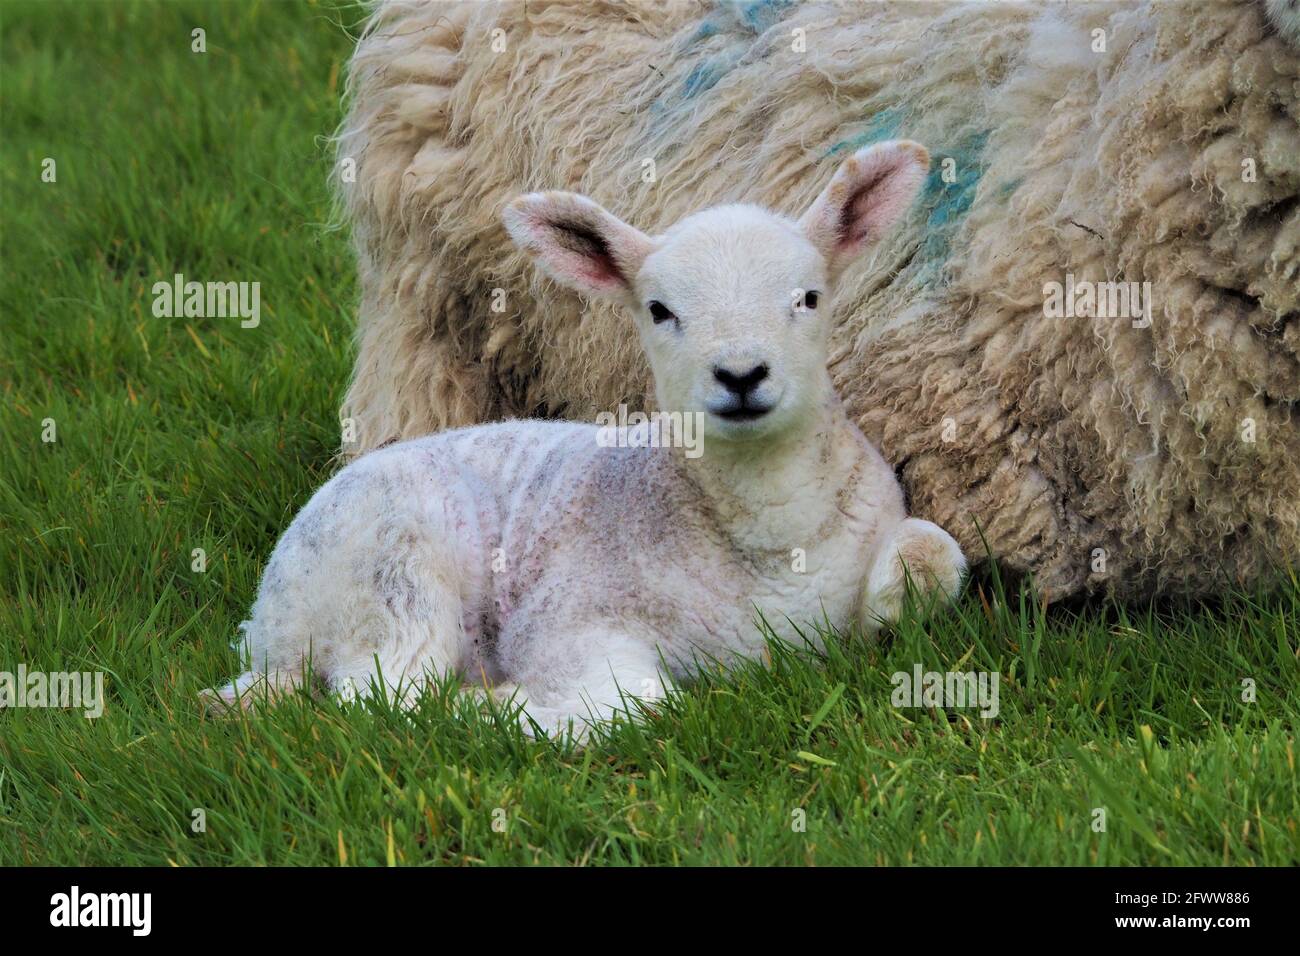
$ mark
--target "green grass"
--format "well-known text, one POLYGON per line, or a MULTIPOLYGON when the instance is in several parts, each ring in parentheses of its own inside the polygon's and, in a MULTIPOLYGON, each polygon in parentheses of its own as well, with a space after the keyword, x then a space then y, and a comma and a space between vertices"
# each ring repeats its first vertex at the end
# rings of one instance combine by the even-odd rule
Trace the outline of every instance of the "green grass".
POLYGON ((776 646, 771 666, 706 677, 671 700, 644 726, 621 725, 581 752, 524 739, 511 723, 478 712, 447 687, 413 711, 292 699, 267 717, 216 723, 202 716, 194 695, 235 671, 230 643, 276 535, 329 471, 338 438, 337 409, 349 372, 354 278, 345 233, 329 230, 326 136, 339 119, 340 79, 356 9, 288 3, 0 3, 0 253, 0 462, 0 670, 106 671, 108 711, 95 721, 65 710, 0 710, 0 864, 499 863, 1282 864, 1300 861, 1300 805, 1294 741, 1300 698, 1300 585, 1249 595, 1226 591, 1218 606, 1044 608, 986 574, 953 615, 928 624, 905 623, 876 646, 837 638, 823 661, 776 646), (919 662, 929 670, 980 669, 1002 674, 999 718, 892 707, 889 675, 919 662), (190 278, 262 282, 262 325, 243 330, 236 319, 155 319, 150 286, 178 271, 190 278), (207 29, 208 53, 189 52, 193 27, 207 29), (57 159, 57 183, 40 182, 42 158, 57 159), (193 548, 208 553, 206 573, 191 571, 193 548), (1242 679, 1257 682, 1257 701, 1242 701, 1242 679), (43 420, 54 419, 58 441, 42 442, 43 420), (1106 832, 1092 830, 1096 807, 1106 808, 1106 832))

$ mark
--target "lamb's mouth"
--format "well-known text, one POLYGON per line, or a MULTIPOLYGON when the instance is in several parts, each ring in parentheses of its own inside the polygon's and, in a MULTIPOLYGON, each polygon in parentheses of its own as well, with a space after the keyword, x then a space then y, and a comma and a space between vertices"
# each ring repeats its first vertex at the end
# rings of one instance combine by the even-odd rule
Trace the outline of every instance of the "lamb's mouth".
POLYGON ((731 423, 746 423, 755 421, 767 415, 771 411, 772 405, 738 404, 730 408, 712 412, 715 416, 724 421, 731 423))

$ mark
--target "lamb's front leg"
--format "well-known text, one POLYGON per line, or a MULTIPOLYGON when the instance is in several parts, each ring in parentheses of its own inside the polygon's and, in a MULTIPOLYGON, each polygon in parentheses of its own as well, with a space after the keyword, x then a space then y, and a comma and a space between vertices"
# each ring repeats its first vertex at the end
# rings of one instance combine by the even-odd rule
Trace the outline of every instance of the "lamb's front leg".
POLYGON ((594 725, 621 715, 635 720, 639 707, 664 697, 668 686, 660 668, 660 657, 653 643, 602 630, 576 633, 566 637, 561 644, 540 638, 525 667, 513 676, 518 686, 513 702, 523 705, 521 720, 526 733, 534 734, 537 728, 550 735, 563 735, 571 730, 576 740, 583 740, 594 725))
POLYGON ((863 628, 870 633, 899 618, 906 598, 909 577, 917 595, 920 607, 925 608, 940 600, 953 600, 959 591, 968 564, 953 537, 934 523, 916 518, 907 518, 898 525, 883 543, 867 576, 863 592, 859 618, 863 628))

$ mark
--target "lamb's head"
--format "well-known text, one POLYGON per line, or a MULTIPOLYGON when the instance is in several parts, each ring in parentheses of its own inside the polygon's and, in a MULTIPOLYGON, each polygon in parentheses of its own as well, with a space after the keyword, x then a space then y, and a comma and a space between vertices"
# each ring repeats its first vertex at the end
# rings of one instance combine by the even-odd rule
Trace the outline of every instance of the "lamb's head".
POLYGON ((513 242, 533 256, 549 277, 586 295, 619 301, 633 313, 653 373, 660 411, 704 412, 708 436, 736 442, 776 434, 807 424, 833 393, 826 362, 835 284, 845 267, 882 237, 907 208, 924 179, 930 162, 925 148, 909 141, 893 141, 864 149, 845 160, 822 193, 798 221, 752 205, 720 205, 686 217, 658 236, 646 235, 583 196, 556 191, 518 197, 503 213, 513 242))

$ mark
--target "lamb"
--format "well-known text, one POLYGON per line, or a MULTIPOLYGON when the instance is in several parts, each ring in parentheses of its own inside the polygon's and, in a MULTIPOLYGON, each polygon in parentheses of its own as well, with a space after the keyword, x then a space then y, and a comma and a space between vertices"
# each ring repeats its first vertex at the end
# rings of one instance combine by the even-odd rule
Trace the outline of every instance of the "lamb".
POLYGON ((691 456, 672 430, 520 420, 472 427, 395 444, 357 459, 323 485, 276 544, 242 634, 253 668, 206 698, 218 710, 270 698, 300 684, 308 666, 334 692, 367 694, 384 687, 409 702, 430 675, 457 674, 515 697, 529 729, 579 734, 690 675, 697 661, 760 657, 765 645, 754 615, 761 612, 781 638, 797 640, 797 624, 825 620, 843 630, 858 620, 868 632, 899 616, 912 581, 923 601, 942 600, 958 591, 966 563, 956 542, 935 524, 908 515, 893 471, 844 414, 826 366, 833 290, 846 265, 879 242, 925 181, 929 154, 916 143, 897 141, 866 148, 847 159, 799 221, 744 204, 705 209, 652 238, 587 199, 564 191, 524 195, 504 210, 509 235, 554 280, 629 311, 653 369, 659 409, 701 420, 703 445, 691 456))
POLYGON ((786 214, 805 208, 835 164, 858 147, 903 136, 928 144, 936 162, 912 212, 842 284, 830 347, 832 377, 851 418, 897 468, 912 506, 952 532, 972 559, 990 551, 1008 570, 1030 574, 1049 600, 1096 592, 1142 600, 1154 594, 1214 595, 1227 584, 1258 584, 1300 555, 1300 155, 1300 15, 1293 0, 1251 0, 1090 3, 781 2, 636 4, 540 3, 380 4, 351 61, 351 107, 338 141, 339 159, 355 161, 355 180, 341 184, 358 251, 361 285, 358 363, 342 412, 356 432, 347 455, 432 431, 511 416, 582 417, 644 402, 650 376, 639 349, 615 339, 623 319, 609 305, 528 277, 492 214, 510 190, 558 181, 653 231, 698 204, 753 200, 786 214), (1047 314, 1045 289, 1113 281, 1150 289, 1149 316, 1047 314))

